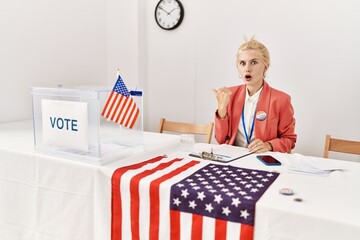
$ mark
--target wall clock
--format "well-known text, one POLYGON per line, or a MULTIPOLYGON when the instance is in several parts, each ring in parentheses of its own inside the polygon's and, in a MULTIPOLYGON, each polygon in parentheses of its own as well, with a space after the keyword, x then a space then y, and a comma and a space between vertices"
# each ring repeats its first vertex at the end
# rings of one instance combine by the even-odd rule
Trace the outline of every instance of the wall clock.
POLYGON ((180 1, 178 0, 160 0, 156 6, 155 9, 155 20, 159 27, 165 30, 172 30, 177 28, 181 23, 183 19, 184 15, 184 9, 180 1))

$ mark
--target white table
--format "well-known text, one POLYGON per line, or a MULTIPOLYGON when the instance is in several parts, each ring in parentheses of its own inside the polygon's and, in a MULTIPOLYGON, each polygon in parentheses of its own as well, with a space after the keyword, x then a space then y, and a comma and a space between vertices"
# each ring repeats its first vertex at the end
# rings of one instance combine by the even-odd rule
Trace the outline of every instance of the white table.
MULTIPOLYGON (((177 151, 176 143, 179 137, 152 133, 145 133, 145 143, 148 147, 147 150, 134 156, 102 166, 95 166, 35 153, 33 149, 33 136, 31 121, 14 123, 0 124, 0 239, 11 240, 103 240, 110 239, 111 193, 111 175, 117 168, 134 162, 148 159, 158 155, 166 154, 170 157, 188 157, 186 153, 177 151)), ((284 164, 280 167, 269 167, 264 165, 252 155, 232 163, 235 166, 282 172, 278 178, 258 202, 256 206, 255 239, 260 240, 317 239, 357 239, 360 234, 360 164, 357 163, 318 158, 302 157, 326 166, 346 169, 346 171, 334 172, 325 177, 291 173, 287 171, 287 164, 301 156, 276 153, 270 153, 284 164), (295 196, 284 196, 279 194, 279 188, 288 187, 294 190, 295 196), (302 198, 302 202, 293 201, 295 197, 302 198)))

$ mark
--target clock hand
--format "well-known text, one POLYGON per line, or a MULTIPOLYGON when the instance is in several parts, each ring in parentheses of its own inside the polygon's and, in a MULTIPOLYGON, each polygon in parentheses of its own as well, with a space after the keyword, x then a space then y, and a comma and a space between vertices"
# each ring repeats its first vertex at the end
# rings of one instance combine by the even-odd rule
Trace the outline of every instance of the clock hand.
POLYGON ((163 10, 165 12, 169 15, 169 14, 170 13, 165 10, 160 6, 159 5, 159 9, 163 10))
POLYGON ((170 15, 172 11, 173 12, 175 9, 174 7, 169 13, 168 11, 168 15, 170 15))

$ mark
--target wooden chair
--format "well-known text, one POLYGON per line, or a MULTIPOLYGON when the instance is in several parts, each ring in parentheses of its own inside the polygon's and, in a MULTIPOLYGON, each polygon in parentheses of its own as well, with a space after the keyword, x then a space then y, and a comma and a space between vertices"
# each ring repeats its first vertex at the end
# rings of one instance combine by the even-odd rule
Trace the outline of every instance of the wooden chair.
POLYGON ((160 120, 159 133, 168 132, 178 133, 189 134, 205 135, 206 139, 205 143, 210 143, 213 129, 214 123, 211 122, 207 124, 196 124, 179 122, 167 121, 166 119, 162 118, 160 120))
POLYGON ((325 146, 323 156, 324 158, 328 158, 329 152, 330 151, 343 153, 356 154, 360 155, 360 142, 347 140, 331 138, 331 136, 330 135, 326 135, 325 146))

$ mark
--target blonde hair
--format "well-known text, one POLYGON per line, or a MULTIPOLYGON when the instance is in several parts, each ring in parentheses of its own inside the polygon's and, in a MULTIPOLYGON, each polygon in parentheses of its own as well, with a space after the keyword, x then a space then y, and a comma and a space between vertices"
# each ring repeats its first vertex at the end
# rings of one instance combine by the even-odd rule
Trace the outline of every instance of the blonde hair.
POLYGON ((264 64, 266 64, 265 65, 267 69, 270 65, 270 57, 268 49, 260 42, 256 40, 254 36, 249 40, 248 41, 245 37, 245 41, 239 48, 237 54, 237 60, 238 60, 240 52, 246 50, 255 50, 259 51, 262 56, 264 64))

